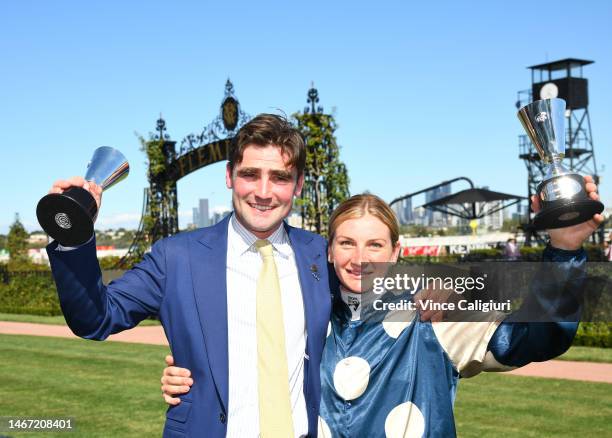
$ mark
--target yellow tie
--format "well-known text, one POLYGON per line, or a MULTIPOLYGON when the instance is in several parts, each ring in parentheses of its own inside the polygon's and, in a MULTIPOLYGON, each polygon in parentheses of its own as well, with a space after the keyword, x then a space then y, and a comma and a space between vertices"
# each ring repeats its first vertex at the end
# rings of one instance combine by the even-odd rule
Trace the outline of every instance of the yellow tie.
POLYGON ((288 438, 294 436, 293 423, 290 399, 288 367, 285 344, 285 332, 283 318, 283 310, 278 275, 273 255, 273 248, 268 240, 258 240, 254 243, 263 259, 263 265, 257 283, 256 324, 258 352, 258 386, 260 425, 260 437, 265 438, 288 438))

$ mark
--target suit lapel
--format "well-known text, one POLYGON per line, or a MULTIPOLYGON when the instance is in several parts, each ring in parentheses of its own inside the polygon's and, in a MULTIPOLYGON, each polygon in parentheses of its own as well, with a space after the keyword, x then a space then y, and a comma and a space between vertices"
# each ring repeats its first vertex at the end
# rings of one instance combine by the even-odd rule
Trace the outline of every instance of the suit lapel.
POLYGON ((191 243, 191 250, 190 259, 194 294, 195 300, 213 379, 219 396, 227 413, 228 401, 228 335, 226 267, 227 255, 227 229, 229 221, 229 216, 207 232, 198 240, 194 239, 191 243))
MULTIPOLYGON (((307 233, 300 232, 292 227, 285 225, 294 253, 297 266, 305 313, 306 329, 307 333, 316 327, 316 312, 318 308, 316 304, 316 295, 315 291, 319 286, 322 277, 321 273, 323 269, 326 269, 325 261, 321 253, 317 251, 313 251, 309 245, 314 237, 307 233)), ((307 338, 307 347, 310 352, 308 346, 313 337, 312 335, 307 338)))

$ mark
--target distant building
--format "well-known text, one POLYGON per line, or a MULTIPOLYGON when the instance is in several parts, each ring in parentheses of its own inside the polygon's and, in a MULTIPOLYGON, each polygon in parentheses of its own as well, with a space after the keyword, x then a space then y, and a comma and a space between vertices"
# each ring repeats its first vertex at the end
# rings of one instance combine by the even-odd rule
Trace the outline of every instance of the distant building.
MULTIPOLYGON (((503 201, 490 201, 492 202, 484 203, 480 204, 480 209, 485 211, 493 211, 499 209, 499 210, 485 216, 479 220, 479 225, 485 228, 491 230, 499 230, 503 227, 503 223, 506 217, 505 214, 505 209, 500 209, 503 205, 503 201)), ((481 187, 486 190, 490 190, 488 186, 481 187)))
POLYGON ((209 214, 209 206, 208 199, 204 198, 199 200, 199 207, 198 222, 196 222, 199 227, 205 227, 210 225, 209 214))
POLYGON ((42 244, 46 245, 48 242, 48 238, 47 234, 43 233, 33 233, 29 236, 28 241, 28 243, 37 245, 42 244))
POLYGON ((223 220, 227 215, 231 213, 231 210, 227 209, 227 210, 218 211, 213 213, 213 216, 212 216, 210 225, 213 225, 223 220))
MULTIPOLYGON (((502 228, 504 219, 504 209, 499 209, 501 210, 496 211, 491 214, 484 216, 481 221, 483 226, 487 229, 494 230, 499 230, 502 228)), ((488 211, 492 211, 502 207, 502 201, 492 201, 494 202, 489 202, 485 209, 488 211)))
POLYGON ((411 197, 401 201, 394 204, 392 208, 396 215, 400 224, 400 225, 404 225, 412 223, 414 219, 412 208, 412 201, 411 197))
POLYGON ((196 208, 192 208, 192 224, 193 228, 197 228, 200 221, 199 218, 199 208, 195 207, 196 208))
POLYGON ((428 212, 424 207, 420 206, 413 209, 413 215, 412 213, 413 223, 414 225, 427 226, 428 226, 427 217, 427 212, 428 212))
MULTIPOLYGON (((425 213, 425 223, 422 225, 433 227, 445 227, 449 225, 449 215, 447 214, 427 209, 425 213)), ((451 190, 450 184, 449 184, 427 191, 425 195, 426 203, 432 202, 439 199, 447 196, 451 194, 450 188, 451 190)))

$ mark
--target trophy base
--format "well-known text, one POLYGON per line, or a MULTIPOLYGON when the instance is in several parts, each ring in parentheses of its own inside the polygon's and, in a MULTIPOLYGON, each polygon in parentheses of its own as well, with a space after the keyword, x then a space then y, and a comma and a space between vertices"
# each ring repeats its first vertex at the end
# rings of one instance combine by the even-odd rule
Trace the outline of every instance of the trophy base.
POLYGON ((64 246, 77 246, 87 242, 94 234, 93 220, 97 214, 97 204, 92 195, 84 189, 79 187, 73 187, 60 194, 49 194, 42 198, 38 203, 36 212, 39 223, 47 234, 64 246))
POLYGON ((555 206, 544 207, 534 218, 534 225, 536 230, 563 228, 585 222, 592 219, 593 215, 603 212, 604 207, 601 202, 590 199, 582 199, 555 206))

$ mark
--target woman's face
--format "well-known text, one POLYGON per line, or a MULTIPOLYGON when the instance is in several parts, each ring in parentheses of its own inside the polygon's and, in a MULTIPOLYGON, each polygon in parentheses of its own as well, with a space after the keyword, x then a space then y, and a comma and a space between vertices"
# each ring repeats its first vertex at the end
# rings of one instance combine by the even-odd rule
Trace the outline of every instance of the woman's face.
POLYGON ((394 246, 391 241, 390 230, 383 222, 374 216, 367 214, 363 217, 345 220, 337 228, 329 249, 329 262, 333 263, 337 276, 344 287, 352 292, 359 293, 363 290, 367 290, 367 286, 362 289, 362 282, 366 285, 373 281, 373 277, 385 272, 381 265, 372 265, 372 263, 395 263, 398 257, 400 246, 398 241, 394 246))

